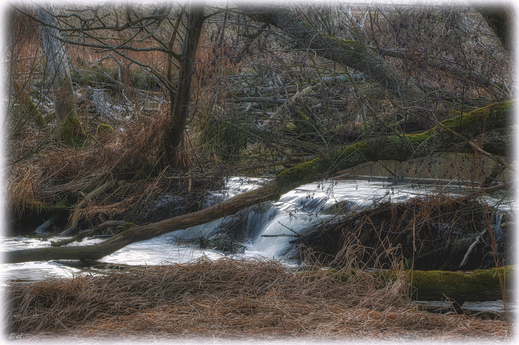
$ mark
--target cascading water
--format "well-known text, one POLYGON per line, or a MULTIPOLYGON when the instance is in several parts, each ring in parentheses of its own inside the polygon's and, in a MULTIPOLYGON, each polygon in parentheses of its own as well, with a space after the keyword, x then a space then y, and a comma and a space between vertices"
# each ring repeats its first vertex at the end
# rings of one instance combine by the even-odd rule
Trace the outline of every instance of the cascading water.
MULTIPOLYGON (((321 223, 328 221, 335 216, 337 207, 353 212, 366 208, 376 202, 390 201, 395 202, 405 201, 414 196, 423 196, 437 191, 439 187, 429 186, 414 186, 406 184, 394 185, 389 182, 370 182, 365 180, 349 181, 334 181, 314 183, 301 186, 285 194, 276 202, 265 203, 251 207, 232 217, 241 217, 245 220, 243 225, 245 252, 233 255, 240 257, 264 257, 270 259, 283 259, 294 247, 289 243, 296 236, 307 233, 321 223)), ((174 240, 186 240, 212 236, 224 221, 229 221, 229 217, 198 226, 164 235, 147 241, 132 244, 102 259, 103 262, 147 265, 155 265, 165 261, 182 263, 196 259, 204 255, 212 259, 224 256, 222 252, 179 244, 174 240)), ((2 275, 4 279, 13 278, 31 279, 31 271, 35 279, 64 275, 68 276, 77 271, 55 262, 48 263, 31 263, 4 265, 2 275)), ((257 188, 267 180, 258 178, 243 178, 235 177, 228 179, 225 191, 211 194, 206 201, 206 207, 227 198, 257 188)), ((50 246, 51 237, 12 237, 3 239, 4 250, 9 250, 50 246)), ((462 190, 450 187, 449 194, 462 194, 462 190)), ((85 240, 77 245, 92 244, 103 240, 85 240)), ((508 205, 504 210, 512 209, 512 205, 508 205)))
MULTIPOLYGON (((327 221, 334 217, 334 208, 341 203, 351 212, 360 210, 372 204, 373 201, 391 197, 395 200, 405 200, 409 199, 409 194, 402 195, 393 189, 391 196, 382 183, 370 183, 366 181, 348 182, 342 182, 315 183, 302 186, 282 195, 279 201, 256 206, 243 211, 233 217, 242 217, 246 219, 243 231, 246 235, 246 250, 243 256, 249 257, 253 256, 274 259, 283 258, 290 250, 290 240, 299 235, 306 234, 319 224, 327 221)), ((228 188, 225 193, 217 193, 209 199, 211 203, 219 202, 225 197, 230 197, 250 190, 259 187, 265 180, 240 178, 235 177, 230 179, 227 184, 228 188)), ((209 237, 223 220, 218 220, 213 222, 177 232, 170 235, 178 239, 191 239, 199 237, 209 237)))

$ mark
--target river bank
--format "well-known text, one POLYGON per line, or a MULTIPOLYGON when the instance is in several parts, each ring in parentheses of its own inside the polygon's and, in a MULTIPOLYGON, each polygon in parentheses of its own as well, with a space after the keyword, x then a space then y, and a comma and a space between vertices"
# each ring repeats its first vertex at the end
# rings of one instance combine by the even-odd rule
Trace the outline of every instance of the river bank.
POLYGON ((107 274, 83 275, 74 278, 27 283, 12 283, 8 285, 5 297, 10 307, 6 320, 10 339, 33 341, 58 339, 133 340, 152 337, 159 340, 186 338, 247 339, 255 338, 269 340, 301 338, 325 341, 343 339, 406 340, 506 340, 513 325, 503 320, 486 320, 466 315, 429 313, 421 310, 408 297, 408 286, 402 278, 388 281, 360 271, 346 282, 341 282, 325 271, 318 271, 314 274, 295 274, 280 262, 254 259, 227 259, 216 260, 201 259, 190 263, 125 270, 110 270, 107 274))

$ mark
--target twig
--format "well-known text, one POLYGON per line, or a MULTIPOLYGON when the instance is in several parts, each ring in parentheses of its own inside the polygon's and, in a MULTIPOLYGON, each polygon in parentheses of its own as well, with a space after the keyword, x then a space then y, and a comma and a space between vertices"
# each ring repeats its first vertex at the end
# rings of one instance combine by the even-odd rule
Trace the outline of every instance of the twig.
POLYGON ((283 112, 287 110, 291 105, 295 103, 297 99, 306 95, 311 92, 314 88, 318 88, 322 83, 320 82, 316 84, 308 87, 297 93, 286 101, 281 107, 264 122, 262 126, 265 127, 269 126, 270 123, 277 118, 283 114, 283 112))
POLYGON ((469 258, 472 251, 477 244, 481 242, 482 237, 486 232, 486 228, 482 233, 477 236, 475 240, 470 246, 467 251, 459 267, 460 268, 466 264, 469 258))
MULTIPOLYGON (((278 222, 279 224, 295 234, 298 237, 302 236, 301 235, 295 231, 283 224, 279 221, 278 222)), ((266 236, 262 236, 264 237, 268 237, 268 235, 266 236)))
MULTIPOLYGON (((81 232, 74 237, 69 239, 66 239, 58 241, 51 241, 51 246, 56 247, 62 246, 71 243, 75 242, 79 242, 83 239, 92 235, 99 231, 113 226, 118 227, 122 227, 127 222, 123 221, 107 221, 97 226, 92 229, 88 229, 81 232)), ((99 236, 93 238, 100 237, 99 236)))

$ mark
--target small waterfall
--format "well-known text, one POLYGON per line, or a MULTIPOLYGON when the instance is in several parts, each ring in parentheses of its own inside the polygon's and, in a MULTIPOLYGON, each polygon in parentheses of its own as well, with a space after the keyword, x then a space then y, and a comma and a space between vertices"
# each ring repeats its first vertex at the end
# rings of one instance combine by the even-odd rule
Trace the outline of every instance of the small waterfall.
MULTIPOLYGON (((245 219, 244 231, 246 250, 245 256, 259 256, 273 259, 285 257, 291 249, 290 241, 299 236, 308 233, 317 226, 333 218, 338 208, 345 208, 350 212, 359 211, 371 205, 375 201, 385 201, 391 199, 395 202, 409 200, 409 191, 401 193, 393 188, 386 190, 385 185, 381 183, 364 181, 336 181, 334 182, 308 184, 295 189, 281 196, 278 202, 257 205, 242 211, 233 217, 241 217, 245 219)), ((226 190, 212 194, 206 201, 208 206, 238 194, 260 187, 267 180, 234 177, 229 179, 226 190)), ((172 237, 182 240, 193 239, 200 237, 210 237, 225 220, 220 219, 210 223, 175 232, 172 237)))
MULTIPOLYGON (((141 242, 131 244, 108 256, 104 257, 101 261, 113 263, 124 263, 132 265, 155 265, 165 262, 185 263, 204 256, 213 260, 226 255, 222 252, 174 243, 174 239, 194 239, 211 236, 225 223, 237 218, 240 222, 240 229, 243 233, 242 243, 246 246, 244 254, 232 254, 239 257, 264 257, 270 259, 283 259, 295 248, 290 242, 297 236, 311 231, 324 222, 330 221, 340 208, 342 214, 361 211, 375 202, 403 202, 415 196, 425 196, 438 191, 439 186, 402 184, 394 185, 390 182, 359 180, 342 180, 307 184, 299 187, 281 196, 279 201, 260 204, 241 211, 236 215, 141 242)), ((506 241, 506 232, 501 228, 512 225, 512 210, 518 208, 515 199, 497 195, 482 197, 485 202, 498 210, 493 216, 492 221, 496 242, 506 241)), ((2 275, 6 277, 28 277, 27 273, 36 270, 46 277, 69 275, 78 270, 66 268, 58 262, 42 262, 38 263, 8 264, 2 275)), ((233 177, 228 180, 225 189, 211 194, 204 203, 208 206, 247 191, 260 187, 268 179, 233 177)), ((3 239, 4 250, 9 250, 46 247, 54 237, 15 237, 3 239)), ((445 193, 463 195, 465 190, 450 188, 445 193)), ((71 245, 93 244, 103 239, 99 239, 86 240, 71 245)))

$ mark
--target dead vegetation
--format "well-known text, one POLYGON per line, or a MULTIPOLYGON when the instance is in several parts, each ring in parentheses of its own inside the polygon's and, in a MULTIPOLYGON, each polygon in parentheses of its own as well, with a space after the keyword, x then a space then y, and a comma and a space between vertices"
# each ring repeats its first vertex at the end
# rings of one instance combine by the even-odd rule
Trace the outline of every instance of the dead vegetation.
MULTIPOLYGON (((200 47, 188 129, 182 148, 188 169, 182 172, 170 170, 163 158, 163 135, 170 113, 167 92, 156 77, 165 74, 167 55, 160 52, 125 52, 129 59, 79 46, 71 46, 78 114, 88 136, 79 147, 67 147, 55 140, 56 123, 44 73, 44 59, 33 21, 29 42, 19 18, 13 22, 16 43, 11 48, 11 81, 20 83, 50 125, 45 128, 36 127, 22 95, 13 93, 9 99, 9 146, 7 190, 8 207, 17 226, 11 229, 27 232, 59 212, 62 230, 77 217, 84 229, 114 218, 142 224, 202 209, 203 195, 221 184, 220 177, 237 169, 276 173, 295 162, 307 161, 364 138, 424 129, 428 114, 419 109, 400 114, 393 100, 367 76, 295 48, 273 28, 260 28, 258 22, 242 26, 246 18, 229 16, 228 27, 221 17, 206 28, 200 47), (98 125, 108 123, 114 129, 101 134, 98 125), (312 91, 299 100, 293 97, 310 86, 312 91), (136 65, 131 59, 155 68, 155 73, 136 65), (257 130, 269 122, 275 122, 269 131, 257 130), (263 34, 249 42, 250 30, 263 34), (101 194, 90 194, 104 184, 108 186, 101 194), (290 108, 278 113, 281 104, 291 104, 290 108), (243 42, 235 42, 233 36, 248 38, 243 42)), ((510 322, 477 320, 464 316, 428 314, 413 310, 404 281, 380 282, 362 271, 346 283, 339 283, 324 273, 311 277, 291 272, 277 262, 226 260, 215 261, 203 260, 190 264, 79 276, 72 279, 31 283, 10 283, 7 290, 9 332, 22 337, 57 335, 113 337, 139 336, 151 332, 158 336, 275 337, 367 337, 505 339, 510 322)), ((492 43, 466 45, 457 38, 490 33, 481 20, 461 34, 456 22, 449 22, 455 11, 443 11, 426 20, 428 24, 450 34, 440 37, 425 30, 415 30, 419 11, 408 11, 390 27, 384 8, 368 12, 380 16, 385 32, 366 17, 365 11, 348 12, 345 21, 356 20, 366 26, 332 34, 353 40, 364 29, 375 43, 366 42, 408 75, 417 78, 429 95, 436 95, 423 109, 435 108, 440 119, 510 98, 510 57, 492 43), (410 41, 420 48, 415 52, 406 50, 410 41), (433 41, 428 48, 423 40, 426 35, 433 41), (390 44, 379 47, 377 41, 390 44)), ((422 207, 422 201, 414 201, 409 205, 384 205, 335 225, 334 248, 318 247, 319 234, 305 244, 313 258, 340 263, 342 267, 372 265, 379 267, 433 251, 441 241, 455 241, 458 235, 467 235, 458 223, 464 206, 478 208, 472 204, 422 207), (448 225, 443 238, 437 237, 443 223, 448 225)), ((484 227, 487 222, 474 210, 469 221, 484 227)), ((106 41, 128 39, 134 33, 120 33, 106 41)), ((314 14, 320 19, 333 17, 320 8, 314 14)), ((329 27, 334 30, 349 26, 348 22, 329 27)), ((146 47, 151 42, 143 40, 134 47, 146 47)), ((505 141, 492 152, 497 152, 509 142, 505 141)))
POLYGON ((293 337, 327 338, 364 337, 384 339, 405 337, 415 339, 428 338, 505 339, 508 325, 501 321, 483 321, 465 316, 432 314, 417 311, 407 296, 407 285, 403 276, 388 281, 361 271, 346 282, 340 282, 324 271, 317 271, 313 274, 294 273, 277 261, 221 259, 217 261, 202 259, 197 262, 119 271, 112 270, 98 274, 89 274, 69 279, 31 283, 9 283, 5 296, 9 306, 7 317, 8 332, 14 336, 45 338, 50 335, 109 338, 140 336, 152 333, 158 338, 190 336, 229 338, 245 338, 256 337, 266 339, 293 337))
POLYGON ((507 238, 508 228, 506 215, 496 229, 492 229, 490 223, 494 210, 473 195, 457 197, 440 193, 424 198, 413 198, 405 202, 389 202, 375 203, 366 210, 351 214, 347 202, 339 206, 338 216, 328 223, 294 241, 299 247, 299 256, 306 257, 334 266, 344 267, 345 264, 369 268, 375 267, 390 268, 395 262, 404 263, 406 267, 421 270, 469 270, 511 264, 511 245, 507 238), (480 234, 483 239, 475 241, 480 234), (463 259, 468 252, 467 260, 463 259))
MULTIPOLYGON (((196 211, 202 207, 203 198, 208 191, 218 186, 220 182, 218 178, 197 178, 195 171, 190 178, 170 178, 175 172, 165 166, 161 156, 162 132, 169 118, 164 112, 133 123, 127 126, 119 128, 102 142, 94 135, 81 148, 67 147, 54 141, 41 150, 38 155, 10 167, 7 191, 9 198, 9 210, 17 222, 18 227, 28 226, 22 219, 31 214, 33 218, 48 217, 57 212, 63 212, 66 220, 70 211, 70 221, 74 208, 83 201, 83 207, 77 210, 77 215, 80 220, 96 223, 114 216, 137 223, 153 221, 180 214, 176 212, 153 211, 159 208, 159 199, 169 193, 180 199, 176 206, 182 205, 184 212, 196 211), (90 200, 89 193, 106 183, 110 184, 108 188, 90 200)), ((12 155, 20 154, 13 150, 12 155)))
MULTIPOLYGON (((431 9, 417 7, 402 11, 383 7, 363 8, 347 5, 328 9, 319 6, 305 10, 308 19, 318 25, 318 32, 329 32, 338 37, 362 41, 371 36, 365 46, 375 49, 375 42, 386 42, 376 49, 399 69, 421 81, 432 96, 440 85, 447 90, 411 111, 401 111, 381 87, 365 74, 295 47, 273 27, 263 27, 238 13, 229 12, 227 20, 219 13, 207 21, 198 49, 188 124, 182 148, 185 169, 177 185, 167 178, 181 173, 165 167, 163 140, 170 114, 171 97, 163 80, 176 84, 176 68, 168 69, 168 54, 161 50, 142 51, 170 39, 174 51, 180 51, 182 43, 164 22, 155 22, 157 31, 152 35, 105 28, 92 33, 93 43, 104 43, 106 50, 93 48, 78 41, 69 45, 78 116, 88 136, 82 145, 73 148, 57 143, 54 136, 58 126, 46 73, 38 23, 28 19, 34 9, 25 8, 11 9, 6 47, 9 57, 10 85, 20 84, 23 95, 11 86, 8 109, 8 209, 15 219, 16 229, 28 232, 51 217, 56 210, 62 210, 60 227, 66 227, 65 219, 98 223, 118 215, 133 223, 159 220, 158 216, 147 218, 151 203, 167 195, 156 193, 200 189, 219 184, 217 175, 248 172, 255 174, 276 173, 296 163, 305 162, 366 138, 422 129, 432 124, 422 109, 435 109, 438 120, 494 102, 509 99, 506 83, 511 82, 509 57, 481 18, 471 8, 431 9), (24 101, 28 94, 49 126, 37 126, 24 101), (89 193, 108 182, 114 185, 90 201, 89 193), (131 49, 122 49, 123 55, 116 54, 120 41, 135 39, 131 49), (102 124, 112 126, 113 132, 99 133, 102 124), (211 182, 196 178, 202 174, 214 176, 211 182), (415 52, 406 51, 409 41, 417 47, 415 52), (20 223, 21 218, 31 218, 34 224, 20 223), (470 41, 477 33, 480 41, 470 41), (438 30, 447 33, 438 37, 438 30), (352 25, 354 19, 360 26, 352 25)), ((113 24, 125 8, 102 7, 97 10, 79 6, 102 24, 101 16, 113 24)), ((68 17, 71 8, 56 8, 59 19, 80 31, 80 18, 68 17)), ((171 5, 169 25, 183 18, 181 6, 171 5)), ((499 152, 510 140, 505 135, 492 152, 499 152)), ((143 17, 154 10, 137 6, 133 9, 143 17)), ((76 41, 75 33, 67 37, 76 41)))

